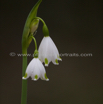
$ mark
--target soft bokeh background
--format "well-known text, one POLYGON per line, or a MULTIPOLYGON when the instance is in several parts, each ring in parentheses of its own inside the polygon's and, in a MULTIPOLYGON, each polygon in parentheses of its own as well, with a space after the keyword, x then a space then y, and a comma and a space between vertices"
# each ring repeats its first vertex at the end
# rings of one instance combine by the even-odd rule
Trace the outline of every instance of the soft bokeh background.
MULTIPOLYGON (((27 103, 32 104, 36 103, 37 104, 103 104, 103 9, 102 0, 43 0, 39 8, 38 12, 38 16, 44 19, 50 31, 50 35, 58 48, 60 53, 92 53, 93 57, 65 57, 67 56, 62 57, 63 62, 59 62, 59 66, 56 66, 50 63, 49 67, 46 68, 47 74, 50 80, 49 82, 39 80, 35 82, 28 78, 28 94, 27 103)), ((20 104, 21 97, 22 65, 22 57, 18 57, 17 55, 12 58, 9 54, 14 51, 16 54, 21 53, 21 43, 23 27, 27 17, 30 11, 34 5, 38 0, 1 0, 0 11, 1 11, 0 20, 0 78, 0 104, 20 104)), ((40 23, 36 37, 38 45, 39 47, 40 42, 43 37, 42 30, 42 23, 40 23)), ((33 53, 35 47, 33 41, 29 48, 28 53, 33 53)), ((32 58, 33 57, 28 57, 28 64, 32 58)))

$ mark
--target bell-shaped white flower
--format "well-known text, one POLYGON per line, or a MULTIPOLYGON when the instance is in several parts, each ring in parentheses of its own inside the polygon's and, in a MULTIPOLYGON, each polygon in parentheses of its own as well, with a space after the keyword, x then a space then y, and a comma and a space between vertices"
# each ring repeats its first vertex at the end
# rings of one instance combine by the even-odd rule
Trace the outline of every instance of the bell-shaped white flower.
POLYGON ((26 79, 30 77, 33 78, 31 79, 35 81, 38 80, 40 77, 43 81, 44 80, 48 81, 50 79, 47 78, 45 69, 43 65, 39 59, 37 58, 33 58, 27 67, 25 75, 22 79, 26 79))
POLYGON ((51 38, 49 37, 51 36, 46 36, 48 37, 44 37, 42 40, 38 50, 39 52, 39 60, 40 58, 41 62, 44 62, 46 67, 47 65, 48 67, 48 65, 51 61, 55 64, 58 65, 58 63, 59 65, 58 60, 63 60, 59 57, 59 53, 57 48, 55 44, 51 38))

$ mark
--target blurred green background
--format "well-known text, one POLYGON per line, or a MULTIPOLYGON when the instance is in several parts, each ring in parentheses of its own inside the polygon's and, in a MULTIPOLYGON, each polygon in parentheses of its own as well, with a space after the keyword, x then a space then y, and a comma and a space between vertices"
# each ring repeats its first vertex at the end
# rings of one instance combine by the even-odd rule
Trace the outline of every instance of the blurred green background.
MULTIPOLYGON (((44 19, 49 29, 50 35, 57 47, 60 53, 64 54, 65 53, 92 53, 93 57, 77 57, 63 56, 62 58, 63 62, 59 62, 58 67, 50 63, 49 67, 46 67, 47 75, 50 80, 49 82, 39 80, 36 82, 32 81, 29 77, 28 82, 28 93, 27 104, 85 104, 103 104, 103 9, 102 0, 43 0, 38 10, 38 16, 44 19)), ((27 17, 30 11, 35 4, 39 0, 13 0, 15 1, 9 0, 1 0, 0 7, 0 57, 1 55, 0 62, 0 104, 20 104, 21 97, 22 65, 22 57, 18 57, 17 54, 21 52, 21 43, 23 28, 27 17), (14 57, 9 56, 12 51, 16 54, 14 57)), ((35 37, 37 39, 38 47, 43 37, 42 30, 42 24, 41 21, 35 37)), ((28 49, 28 53, 32 54, 35 48, 33 41, 28 49)), ((33 57, 28 57, 28 64, 32 58, 33 57)))

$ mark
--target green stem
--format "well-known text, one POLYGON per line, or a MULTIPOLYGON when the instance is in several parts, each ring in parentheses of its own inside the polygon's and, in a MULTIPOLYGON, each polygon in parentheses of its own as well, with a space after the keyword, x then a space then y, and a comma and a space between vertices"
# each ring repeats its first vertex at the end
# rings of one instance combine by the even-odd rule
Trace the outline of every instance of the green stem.
MULTIPOLYGON (((23 80, 22 78, 22 91, 21 100, 21 104, 26 104, 27 102, 27 80, 23 80)), ((22 76, 26 75, 25 74, 25 70, 27 66, 27 56, 23 56, 23 64, 22 68, 23 68, 22 72, 22 76)))
POLYGON ((44 24, 42 25, 46 25, 46 24, 42 18, 38 17, 35 18, 38 19, 44 24))
POLYGON ((47 26, 43 19, 39 17, 35 17, 35 19, 39 19, 43 24, 43 33, 45 37, 48 37, 49 35, 49 31, 47 26))
POLYGON ((38 58, 38 54, 37 45, 36 39, 32 36, 34 35, 29 36, 34 40, 35 45, 34 58, 38 58))
MULTIPOLYGON (((30 32, 30 25, 33 19, 36 17, 38 8, 40 4, 42 1, 43 0, 38 0, 38 1, 33 8, 29 14, 26 21, 23 32, 22 39, 22 54, 27 54, 27 48, 30 46, 28 45, 32 42, 29 40, 28 41, 28 37, 30 32)), ((21 104, 27 104, 27 80, 23 80, 22 78, 22 91, 21 100, 21 104)), ((27 65, 27 56, 23 56, 23 61, 22 72, 22 76, 26 75, 25 74, 25 72, 27 65)), ((34 33, 36 31, 35 29, 34 33)))
POLYGON ((34 41, 35 45, 35 50, 37 50, 37 44, 36 39, 32 36, 31 36, 34 41))

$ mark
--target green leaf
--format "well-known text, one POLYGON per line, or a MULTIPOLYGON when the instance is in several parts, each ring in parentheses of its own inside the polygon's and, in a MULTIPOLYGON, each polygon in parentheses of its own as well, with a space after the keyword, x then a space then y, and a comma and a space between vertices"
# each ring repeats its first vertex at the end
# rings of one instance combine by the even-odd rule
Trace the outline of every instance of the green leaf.
POLYGON ((24 28, 22 38, 22 50, 25 55, 25 53, 29 45, 30 44, 32 39, 30 40, 28 40, 28 38, 30 31, 30 27, 33 20, 37 15, 37 11, 39 6, 42 1, 43 0, 39 0, 34 6, 30 12, 27 18, 24 28))

